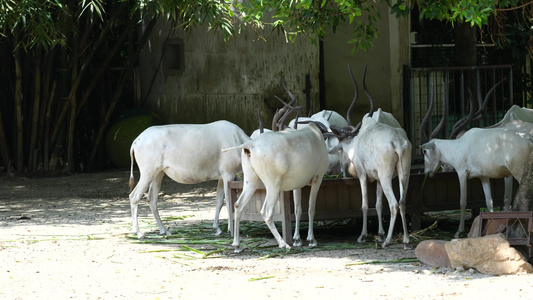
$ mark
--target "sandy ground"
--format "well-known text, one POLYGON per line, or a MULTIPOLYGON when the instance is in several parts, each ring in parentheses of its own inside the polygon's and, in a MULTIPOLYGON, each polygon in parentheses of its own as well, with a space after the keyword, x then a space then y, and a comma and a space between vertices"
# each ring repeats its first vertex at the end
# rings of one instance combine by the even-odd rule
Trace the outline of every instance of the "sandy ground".
MULTIPOLYGON (((533 293, 533 275, 488 276, 472 270, 435 269, 416 262, 393 263, 383 261, 415 257, 414 252, 397 243, 386 249, 370 246, 357 248, 355 241, 358 233, 339 236, 353 248, 328 250, 328 230, 317 228, 316 237, 321 247, 315 251, 305 248, 301 251, 281 252, 274 248, 262 253, 252 246, 234 255, 229 234, 218 237, 207 234, 205 239, 212 239, 218 243, 219 249, 205 258, 193 249, 205 251, 201 245, 190 245, 190 251, 178 244, 138 243, 131 236, 130 213, 127 182, 129 175, 125 170, 105 173, 81 174, 49 178, 0 178, 0 299, 207 299, 211 298, 232 299, 333 299, 389 299, 508 298, 530 298, 533 293)), ((165 179, 159 207, 163 218, 172 231, 180 229, 210 227, 214 213, 215 182, 196 185, 180 185, 165 179)), ((147 205, 143 201, 139 213, 143 229, 151 233, 147 241, 168 241, 155 235, 156 227, 147 205)), ((222 219, 228 215, 224 207, 222 219)))

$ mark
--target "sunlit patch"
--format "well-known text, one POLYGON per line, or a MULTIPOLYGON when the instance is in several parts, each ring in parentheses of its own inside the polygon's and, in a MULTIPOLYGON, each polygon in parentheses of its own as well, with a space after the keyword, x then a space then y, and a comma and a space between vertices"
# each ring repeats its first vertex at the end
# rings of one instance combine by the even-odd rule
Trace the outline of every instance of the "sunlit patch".
POLYGON ((352 146, 348 152, 348 156, 351 158, 354 157, 355 153, 355 150, 352 146))

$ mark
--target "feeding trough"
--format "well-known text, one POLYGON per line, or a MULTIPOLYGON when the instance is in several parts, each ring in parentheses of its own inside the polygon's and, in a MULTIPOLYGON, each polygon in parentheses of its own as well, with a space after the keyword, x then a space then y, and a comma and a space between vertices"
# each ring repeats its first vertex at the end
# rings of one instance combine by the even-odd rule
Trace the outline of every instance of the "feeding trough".
MULTIPOLYGON (((436 173, 434 177, 428 178, 423 174, 412 171, 407 194, 407 212, 411 219, 411 230, 419 230, 421 225, 421 215, 425 212, 435 211, 458 210, 460 193, 458 177, 455 172, 436 173)), ((359 180, 355 178, 344 178, 340 179, 323 179, 316 201, 315 221, 358 218, 362 217, 362 198, 359 180)), ((292 224, 295 220, 292 191, 280 192, 280 200, 276 205, 272 220, 282 222, 281 234, 287 243, 292 244, 292 224)), ((467 208, 473 210, 473 215, 477 215, 480 209, 486 207, 484 193, 479 179, 468 180, 468 194, 467 208)), ((260 213, 266 194, 266 189, 258 189, 244 210, 241 220, 258 221, 264 221, 260 213)), ((494 202, 494 207, 503 206, 504 179, 490 179, 494 202)), ((233 220, 234 205, 242 191, 243 181, 230 181, 229 185, 230 193, 230 206, 228 210, 233 220)), ((375 208, 376 194, 376 183, 374 182, 368 185, 369 197, 368 217, 377 216, 375 208)), ((302 190, 302 216, 301 221, 308 221, 308 203, 310 187, 306 185, 302 190)), ((383 203, 383 216, 389 216, 388 202, 384 196, 383 203)), ((398 181, 394 178, 393 185, 395 194, 399 198, 398 181)))
MULTIPOLYGON (((408 210, 411 216, 411 228, 415 230, 420 230, 420 216, 425 212, 455 210, 460 210, 460 188, 457 173, 453 172, 444 172, 436 173, 434 177, 426 177, 422 172, 412 171, 410 181, 407 198, 408 210)), ((481 208, 487 208, 485 198, 480 179, 468 179, 467 198, 467 209, 472 209, 472 217, 477 216, 481 208)), ((504 187, 504 179, 490 179, 494 207, 503 207, 504 187)), ((518 185, 515 179, 513 186, 515 192, 518 185)))
MULTIPOLYGON (((362 216, 361 206, 362 202, 359 180, 355 178, 345 178, 343 179, 324 179, 319 190, 316 201, 315 218, 316 221, 323 220, 357 218, 362 216)), ((292 191, 280 192, 280 199, 277 203, 274 211, 273 220, 282 222, 282 230, 281 234, 288 243, 292 245, 292 224, 295 220, 294 211, 293 196, 292 191)), ((260 213, 266 194, 266 189, 258 189, 243 212, 241 220, 260 221, 264 221, 260 213)), ((234 212, 234 205, 238 197, 242 191, 243 185, 243 181, 233 181, 229 183, 231 206, 229 210, 232 215, 234 212)), ((308 204, 310 186, 305 186, 302 190, 302 214, 301 221, 308 221, 308 204)), ((369 186, 370 193, 369 216, 376 216, 375 199, 375 182, 369 186)))

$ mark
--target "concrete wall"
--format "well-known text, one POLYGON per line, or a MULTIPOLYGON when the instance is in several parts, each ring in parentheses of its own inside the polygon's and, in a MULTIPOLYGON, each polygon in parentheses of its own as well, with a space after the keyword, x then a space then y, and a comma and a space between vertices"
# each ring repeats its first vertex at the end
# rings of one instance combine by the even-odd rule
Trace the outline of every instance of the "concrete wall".
MULTIPOLYGON (((164 61, 163 68, 157 69, 164 43, 170 29, 168 24, 162 22, 156 28, 141 60, 141 74, 142 96, 148 95, 146 103, 169 123, 203 123, 224 119, 234 122, 249 133, 258 127, 257 108, 261 110, 264 125, 269 128, 275 108, 282 106, 273 96, 288 98, 279 81, 281 77, 298 99, 297 104, 305 107, 305 114, 321 110, 319 82, 320 60, 319 46, 310 43, 305 37, 299 37, 295 43, 286 42, 285 37, 269 31, 260 31, 267 41, 262 41, 254 30, 245 31, 237 38, 224 42, 220 33, 209 32, 204 28, 197 28, 186 32, 181 29, 171 30, 171 40, 182 40, 183 61, 181 71, 175 72, 165 70, 168 64, 164 61), (311 81, 308 102, 304 93, 307 75, 311 81)), ((354 90, 347 67, 350 63, 359 86, 360 97, 351 118, 355 125, 369 109, 369 104, 362 89, 362 75, 364 64, 368 63, 366 84, 376 103, 376 107, 392 113, 403 124, 403 65, 409 63, 409 18, 398 19, 390 14, 387 5, 381 5, 382 20, 377 24, 379 36, 374 42, 374 47, 367 52, 358 49, 352 54, 352 45, 347 43, 352 33, 350 24, 339 26, 336 33, 327 36, 323 42, 324 90, 323 108, 337 111, 344 116, 353 98, 354 90)), ((165 57, 169 58, 168 51, 175 51, 179 47, 168 47, 165 57)))
POLYGON ((353 45, 346 43, 351 37, 352 27, 348 24, 340 26, 335 34, 328 35, 324 41, 324 56, 326 108, 333 110, 345 115, 354 95, 354 88, 348 72, 349 63, 359 87, 359 98, 351 117, 354 126, 370 108, 369 103, 362 89, 362 76, 365 63, 368 63, 366 82, 367 87, 376 103, 376 109, 380 107, 384 110, 390 112, 403 124, 403 104, 402 100, 403 86, 403 65, 409 63, 409 18, 398 19, 389 13, 388 7, 381 5, 381 14, 382 20, 377 24, 379 36, 373 43, 373 48, 367 51, 357 50, 352 54, 353 45))
POLYGON ((140 66, 142 95, 148 105, 168 123, 205 123, 221 119, 225 119, 237 124, 249 134, 258 127, 257 109, 260 107, 264 126, 269 129, 274 110, 282 105, 274 98, 274 94, 284 99, 289 99, 279 80, 283 79, 289 89, 297 96, 297 103, 314 112, 319 110, 319 63, 318 46, 312 44, 303 36, 294 43, 286 42, 284 36, 269 32, 261 32, 266 41, 259 39, 257 33, 251 30, 245 31, 235 39, 225 42, 220 33, 209 32, 204 28, 197 28, 186 32, 181 29, 171 30, 170 41, 182 41, 182 45, 176 44, 167 48, 162 69, 158 67, 165 41, 170 29, 168 24, 160 22, 154 31, 149 43, 144 51, 140 66), (180 70, 168 70, 168 66, 181 50, 183 54, 180 70), (307 103, 304 92, 306 85, 306 75, 309 75, 310 89, 307 103))

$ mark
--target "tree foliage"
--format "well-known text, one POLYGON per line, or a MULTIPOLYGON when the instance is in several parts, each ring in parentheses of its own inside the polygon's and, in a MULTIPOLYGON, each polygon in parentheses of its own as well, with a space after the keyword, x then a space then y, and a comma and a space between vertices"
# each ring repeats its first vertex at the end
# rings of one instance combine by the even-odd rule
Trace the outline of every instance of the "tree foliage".
POLYGON ((480 27, 487 24, 490 18, 496 16, 499 11, 514 10, 524 9, 527 5, 531 6, 532 2, 525 2, 521 0, 462 0, 458 1, 446 0, 415 0, 420 10, 420 19, 436 19, 449 21, 453 23, 460 22, 470 23, 471 25, 480 27))
POLYGON ((477 0, 473 1, 429 0, 401 1, 383 0, 366 1, 360 0, 278 0, 121 0, 114 1, 96 0, 0 0, 0 98, 6 99, 0 102, 0 154, 5 167, 12 166, 18 171, 53 170, 59 169, 71 171, 82 164, 94 168, 101 145, 102 136, 116 107, 125 104, 120 100, 133 97, 123 93, 131 83, 132 74, 140 52, 157 19, 165 18, 184 30, 197 26, 205 26, 210 30, 220 33, 227 39, 238 36, 244 27, 269 28, 277 31, 291 41, 299 34, 315 42, 345 23, 352 24, 352 36, 348 42, 356 48, 369 49, 378 33, 375 24, 381 18, 377 3, 386 3, 398 17, 408 16, 413 4, 417 2, 422 17, 465 21, 475 25, 483 24, 500 9, 520 5, 520 1, 477 0), (144 25, 139 38, 140 23, 144 25))
POLYGON ((298 35, 305 35, 313 41, 324 37, 327 32, 335 32, 338 26, 343 23, 348 23, 352 25, 352 37, 348 42, 354 44, 354 48, 371 49, 372 41, 377 35, 375 24, 381 18, 375 1, 350 1, 334 0, 314 1, 310 0, 304 1, 294 1, 290 0, 278 1, 266 1, 256 1, 244 2, 238 9, 241 20, 245 23, 262 28, 269 26, 284 33, 288 40, 293 40, 298 35))

